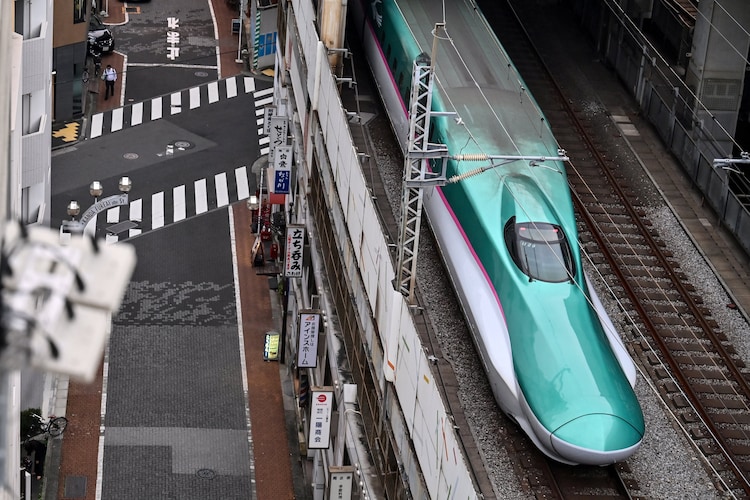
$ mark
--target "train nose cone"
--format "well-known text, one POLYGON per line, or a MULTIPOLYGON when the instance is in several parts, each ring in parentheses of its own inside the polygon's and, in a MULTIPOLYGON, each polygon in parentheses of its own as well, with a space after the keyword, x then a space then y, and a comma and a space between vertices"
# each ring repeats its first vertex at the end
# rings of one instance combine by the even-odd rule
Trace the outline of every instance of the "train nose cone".
POLYGON ((643 436, 639 430, 628 422, 617 416, 608 414, 588 414, 575 419, 558 428, 550 437, 553 449, 561 456, 577 463, 589 465, 605 465, 624 460, 631 456, 639 447, 643 436))

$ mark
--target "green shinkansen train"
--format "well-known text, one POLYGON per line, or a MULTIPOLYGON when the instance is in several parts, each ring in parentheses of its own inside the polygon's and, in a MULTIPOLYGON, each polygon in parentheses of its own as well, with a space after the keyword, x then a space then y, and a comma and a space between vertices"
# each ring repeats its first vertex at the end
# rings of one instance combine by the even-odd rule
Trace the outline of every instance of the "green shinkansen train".
MULTIPOLYGON (((564 162, 512 161, 425 193, 425 209, 497 401, 504 412, 517 422, 538 448, 553 459, 570 464, 606 465, 629 458, 639 447, 645 432, 643 415, 633 389, 636 378, 634 365, 613 325, 584 274, 572 202, 564 162)), ((352 0, 348 5, 394 130, 404 152, 407 146, 409 97, 414 60, 422 53, 430 54, 437 22, 442 23, 435 66, 432 108, 434 112, 456 113, 460 120, 438 115, 431 120, 430 142, 446 144, 451 154, 559 158, 559 145, 509 57, 473 0, 352 0)), ((482 163, 449 160, 447 176, 459 175, 481 167, 482 163)))

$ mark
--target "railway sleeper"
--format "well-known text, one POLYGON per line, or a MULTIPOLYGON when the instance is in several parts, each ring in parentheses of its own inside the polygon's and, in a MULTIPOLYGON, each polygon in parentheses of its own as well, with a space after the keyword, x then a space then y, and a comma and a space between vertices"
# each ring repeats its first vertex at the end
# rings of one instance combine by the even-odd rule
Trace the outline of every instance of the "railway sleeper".
POLYGON ((729 424, 750 425, 750 413, 746 412, 736 412, 731 414, 727 413, 719 413, 712 415, 712 422, 719 424, 729 424))
POLYGON ((682 374, 687 378, 693 379, 692 384, 695 380, 718 381, 731 380, 725 370, 721 368, 699 368, 696 366, 691 367, 683 367, 681 370, 682 374))
POLYGON ((740 399, 728 398, 707 397, 705 398, 701 398, 702 404, 707 408, 714 410, 745 410, 747 407, 747 400, 744 398, 740 399))
POLYGON ((707 350, 710 350, 710 346, 707 346, 703 343, 696 341, 699 340, 692 337, 680 336, 676 335, 671 335, 672 338, 666 338, 665 341, 666 346, 673 352, 684 351, 700 352, 701 354, 707 350))

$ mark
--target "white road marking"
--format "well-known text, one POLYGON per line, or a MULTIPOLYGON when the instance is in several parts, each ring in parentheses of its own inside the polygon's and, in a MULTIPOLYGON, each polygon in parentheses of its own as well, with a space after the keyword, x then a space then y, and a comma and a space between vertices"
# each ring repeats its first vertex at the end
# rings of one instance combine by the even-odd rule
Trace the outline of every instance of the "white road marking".
POLYGON ((235 177, 237 185, 237 192, 238 200, 249 198, 249 185, 246 165, 235 169, 235 177))
POLYGON ((181 112, 181 92, 178 92, 171 94, 170 103, 170 110, 172 115, 177 114, 181 112))
POLYGON ((237 96, 237 86, 236 79, 233 78, 225 80, 226 84, 227 97, 232 98, 237 96))
POLYGON ((218 82, 210 82, 208 85, 208 91, 209 103, 214 103, 218 101, 219 99, 219 93, 218 82))
POLYGON ((102 135, 103 121, 103 113, 97 113, 92 117, 90 138, 94 138, 98 137, 102 135))
POLYGON ((136 126, 142 123, 143 119, 143 102, 140 102, 133 104, 132 108, 131 119, 131 126, 136 126))
POLYGON ((162 97, 159 97, 152 99, 151 104, 152 102, 151 109, 151 120, 156 120, 162 118, 162 97))
POLYGON ((183 220, 186 218, 186 204, 185 189, 185 185, 181 185, 173 188, 173 192, 174 220, 175 222, 183 220))
MULTIPOLYGON (((142 222, 142 199, 138 199, 130 202, 130 209, 129 220, 138 222, 142 222)), ((142 229, 139 228, 129 229, 129 237, 140 235, 142 233, 142 229)))
POLYGON ((152 229, 160 228, 164 226, 164 195, 163 191, 152 195, 152 229))
POLYGON ((226 173, 220 173, 215 175, 215 187, 217 198, 217 206, 221 207, 225 206, 229 204, 229 199, 227 183, 227 178, 226 173))
POLYGON ((190 103, 189 108, 194 109, 200 106, 200 87, 194 87, 189 90, 190 103))
POLYGON ((206 178, 198 180, 194 183, 196 214, 204 213, 208 211, 207 201, 207 197, 206 178))
POLYGON ((121 130, 123 127, 123 107, 112 110, 112 118, 111 131, 113 132, 121 130))
POLYGON ((119 222, 119 217, 120 207, 114 207, 107 210, 107 223, 111 223, 110 224, 119 222))

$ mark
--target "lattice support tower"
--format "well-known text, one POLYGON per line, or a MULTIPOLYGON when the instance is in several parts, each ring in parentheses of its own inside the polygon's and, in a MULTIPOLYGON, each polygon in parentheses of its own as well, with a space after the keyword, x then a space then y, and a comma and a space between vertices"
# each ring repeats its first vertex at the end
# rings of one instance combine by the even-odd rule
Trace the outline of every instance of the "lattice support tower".
POLYGON ((432 82, 434 70, 433 64, 435 48, 433 46, 433 59, 423 52, 414 61, 410 105, 410 118, 407 155, 405 161, 403 184, 403 196, 399 243, 397 289, 400 293, 408 298, 410 304, 414 304, 414 293, 416 281, 417 260, 423 203, 424 186, 445 185, 445 173, 448 156, 447 146, 440 144, 431 144, 428 140, 432 99, 432 82), (439 171, 431 170, 428 159, 442 159, 439 171))

